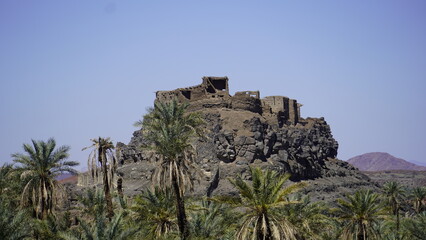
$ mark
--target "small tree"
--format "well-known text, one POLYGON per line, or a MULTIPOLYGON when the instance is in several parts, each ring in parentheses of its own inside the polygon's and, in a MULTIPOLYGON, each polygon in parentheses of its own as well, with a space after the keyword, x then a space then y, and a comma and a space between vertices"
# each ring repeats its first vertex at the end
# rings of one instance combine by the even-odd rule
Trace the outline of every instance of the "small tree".
POLYGON ((230 182, 236 187, 239 192, 239 197, 228 202, 237 207, 242 207, 246 209, 241 227, 237 232, 237 239, 249 239, 249 234, 254 239, 260 240, 285 239, 296 239, 296 228, 277 210, 283 206, 290 203, 287 199, 288 195, 297 191, 307 184, 301 182, 285 187, 284 186, 290 175, 281 175, 274 171, 268 170, 263 171, 259 168, 250 168, 252 182, 248 183, 239 176, 230 182))
POLYGON ((57 190, 61 187, 56 178, 60 173, 67 172, 75 174, 78 172, 71 167, 78 165, 80 163, 73 161, 66 161, 69 155, 68 152, 70 148, 69 146, 62 146, 55 150, 56 144, 55 139, 51 138, 46 142, 32 140, 32 146, 29 144, 24 144, 23 147, 26 154, 16 153, 11 155, 13 156, 15 162, 21 164, 17 170, 20 172, 21 179, 26 183, 22 193, 22 199, 21 201, 23 206, 32 205, 35 215, 40 219, 46 219, 47 215, 53 211, 54 203, 59 197, 57 190))
POLYGON ((405 225, 405 229, 409 231, 410 239, 421 240, 426 240, 426 212, 422 212, 414 217, 406 220, 404 224, 405 225))
POLYGON ((219 203, 214 201, 209 201, 204 200, 192 206, 192 210, 190 213, 190 217, 191 239, 198 240, 232 239, 235 231, 236 223, 238 221, 240 214, 236 214, 236 212, 231 211, 231 208, 226 204, 219 203))
POLYGON ((88 169, 91 174, 92 178, 96 178, 102 172, 103 183, 103 187, 107 208, 107 216, 110 221, 114 215, 112 201, 111 190, 115 172, 117 166, 117 162, 115 156, 114 150, 114 146, 110 138, 103 138, 99 137, 98 139, 90 139, 93 143, 91 146, 83 148, 82 150, 85 150, 89 148, 93 148, 93 149, 89 156, 88 161, 88 169))
POLYGON ((412 192, 412 196, 413 206, 416 213, 419 213, 423 211, 424 209, 424 203, 426 200, 426 187, 415 187, 412 192))
POLYGON ((348 195, 347 200, 341 199, 337 200, 339 207, 336 211, 337 215, 344 223, 344 229, 342 235, 342 239, 347 239, 366 240, 374 237, 378 238, 379 234, 375 231, 375 227, 379 222, 384 214, 382 205, 380 204, 379 195, 371 192, 371 190, 361 190, 352 195, 348 195))
POLYGON ((293 225, 297 227, 299 231, 298 235, 304 239, 308 240, 321 239, 322 235, 332 234, 337 231, 336 227, 331 219, 326 215, 329 210, 323 202, 311 202, 309 196, 302 197, 301 193, 289 199, 291 201, 295 204, 288 204, 282 208, 283 213, 293 225))
POLYGON ((384 195, 386 199, 387 204, 388 204, 393 215, 395 215, 396 219, 396 238, 399 239, 400 225, 400 214, 399 214, 403 197, 405 197, 405 192, 401 185, 398 183, 394 181, 390 182, 388 182, 384 184, 383 191, 384 189, 384 195))
POLYGON ((86 192, 86 196, 80 199, 85 207, 84 211, 85 215, 84 218, 79 218, 79 226, 71 229, 66 232, 61 232, 60 235, 61 239, 68 240, 124 240, 131 239, 137 233, 138 229, 133 227, 127 226, 125 223, 125 212, 121 211, 111 219, 106 218, 105 209, 106 204, 103 192, 99 189, 95 191, 90 190, 86 192))
POLYGON ((168 235, 177 229, 176 212, 176 208, 174 205, 175 201, 172 190, 168 188, 162 189, 157 187, 152 191, 148 189, 134 199, 134 204, 131 208, 133 212, 134 220, 143 224, 148 236, 145 238, 154 239, 158 239, 167 238, 168 235))
POLYGON ((30 235, 30 229, 28 228, 29 222, 29 217, 23 210, 19 211, 15 211, 7 202, 2 199, 3 195, 0 195, 0 239, 16 240, 20 240, 27 239, 30 235))

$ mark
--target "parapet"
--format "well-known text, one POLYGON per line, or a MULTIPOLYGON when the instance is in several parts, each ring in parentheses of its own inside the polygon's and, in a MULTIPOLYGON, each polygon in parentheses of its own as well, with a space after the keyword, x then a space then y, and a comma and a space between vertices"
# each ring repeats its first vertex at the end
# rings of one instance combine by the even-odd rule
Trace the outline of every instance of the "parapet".
POLYGON ((236 92, 234 96, 237 97, 253 97, 259 99, 260 97, 260 92, 258 91, 239 91, 241 92, 236 92))
POLYGON ((199 85, 193 86, 194 87, 180 88, 175 90, 169 91, 156 91, 156 101, 160 101, 162 102, 171 100, 176 99, 180 102, 188 102, 200 100, 204 99, 217 98, 226 98, 230 97, 229 92, 228 82, 228 77, 202 77, 203 82, 199 85))
POLYGON ((164 102, 173 100, 174 99, 181 103, 186 102, 193 103, 199 107, 195 109, 199 109, 206 106, 210 107, 230 108, 240 110, 245 110, 255 112, 261 114, 265 113, 272 117, 278 118, 279 123, 298 124, 300 117, 300 108, 301 104, 297 103, 297 100, 282 96, 268 96, 260 100, 260 91, 237 91, 233 97, 229 93, 228 77, 220 77, 206 76, 202 78, 202 83, 193 87, 181 88, 170 91, 156 91, 156 101, 164 102), (194 103, 201 100, 203 100, 201 105, 194 103))

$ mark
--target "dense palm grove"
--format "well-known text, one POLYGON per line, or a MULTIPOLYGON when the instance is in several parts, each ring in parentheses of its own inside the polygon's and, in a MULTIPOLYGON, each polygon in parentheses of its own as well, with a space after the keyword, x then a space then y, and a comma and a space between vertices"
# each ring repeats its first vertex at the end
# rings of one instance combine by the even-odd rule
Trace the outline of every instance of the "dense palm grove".
POLYGON ((69 146, 56 146, 54 139, 23 144, 23 153, 12 154, 14 165, 3 165, 0 169, 0 239, 89 239, 93 240, 120 239, 252 239, 260 240, 285 239, 426 239, 426 188, 407 189, 395 182, 386 183, 379 192, 363 189, 334 203, 314 202, 297 192, 305 186, 304 182, 288 184, 289 175, 281 175, 273 171, 251 168, 251 181, 246 181, 239 176, 229 180, 238 192, 239 196, 190 197, 196 169, 192 143, 194 138, 205 136, 202 118, 195 113, 185 113, 187 106, 173 103, 158 103, 135 125, 141 128, 146 139, 145 150, 152 153, 152 157, 158 165, 152 177, 152 187, 133 198, 128 198, 114 188, 112 182, 116 166, 113 142, 107 138, 93 139, 88 163, 90 172, 94 178, 101 173, 103 186, 86 189, 79 195, 76 204, 70 205, 66 189, 57 181, 57 177, 64 172, 77 173, 73 168, 78 163, 68 160, 69 146))

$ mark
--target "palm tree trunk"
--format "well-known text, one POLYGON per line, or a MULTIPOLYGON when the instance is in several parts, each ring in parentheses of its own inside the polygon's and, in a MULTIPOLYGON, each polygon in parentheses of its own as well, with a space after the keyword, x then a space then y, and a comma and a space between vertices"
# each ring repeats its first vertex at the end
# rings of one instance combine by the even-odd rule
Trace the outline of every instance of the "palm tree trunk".
POLYGON ((45 183, 42 179, 41 182, 40 192, 41 194, 40 205, 40 214, 38 218, 42 220, 47 218, 47 209, 48 208, 47 204, 47 200, 44 196, 48 194, 44 191, 46 191, 45 183))
POLYGON ((114 215, 112 203, 112 198, 111 198, 109 182, 108 175, 108 171, 106 161, 106 157, 105 153, 102 148, 102 147, 99 148, 98 157, 101 159, 99 159, 102 164, 103 181, 105 198, 107 207, 107 216, 110 221, 114 215))
POLYGON ((264 213, 263 213, 258 217, 257 224, 256 223, 257 227, 256 231, 257 233, 257 240, 272 240, 272 234, 269 222, 269 219, 266 212, 264 213), (263 217, 266 223, 266 234, 264 234, 264 232, 262 228, 263 222, 263 217))
POLYGON ((364 240, 366 239, 366 235, 364 227, 364 223, 363 225, 362 220, 361 221, 360 219, 358 224, 360 228, 358 233, 357 236, 357 240, 364 240))
POLYGON ((396 236, 397 240, 401 239, 400 238, 399 236, 400 228, 400 220, 399 209, 399 205, 398 203, 396 210, 397 225, 396 228, 397 228, 396 231, 397 229, 396 236))
POLYGON ((42 194, 41 198, 40 202, 41 200, 40 209, 40 213, 37 214, 39 219, 43 220, 44 219, 46 218, 47 213, 45 204, 45 200, 43 194, 42 194))
POLYGON ((188 239, 189 235, 189 230, 187 227, 187 220, 185 210, 184 200, 184 196, 181 195, 180 187, 178 182, 176 170, 177 169, 173 168, 172 173, 172 185, 176 198, 177 215, 179 230, 181 235, 181 239, 184 240, 188 239))

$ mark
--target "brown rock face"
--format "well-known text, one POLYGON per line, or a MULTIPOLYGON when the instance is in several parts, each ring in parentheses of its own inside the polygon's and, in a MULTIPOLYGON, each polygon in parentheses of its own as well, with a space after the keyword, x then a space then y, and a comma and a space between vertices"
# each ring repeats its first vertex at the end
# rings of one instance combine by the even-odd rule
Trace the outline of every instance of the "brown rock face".
MULTIPOLYGON (((199 111, 205 119, 209 131, 207 140, 198 140, 194 143, 197 151, 197 164, 202 177, 200 183, 194 193, 198 195, 236 194, 228 179, 240 175, 244 176, 249 180, 249 166, 256 166, 273 169, 283 174, 290 173, 292 181, 308 180, 316 182, 304 191, 315 194, 314 198, 323 198, 318 191, 333 193, 337 191, 346 192, 351 188, 362 186, 371 186, 369 179, 347 163, 336 159, 338 144, 333 137, 329 126, 323 118, 309 118, 305 119, 300 117, 300 104, 295 100, 280 96, 268 97, 260 99, 258 91, 237 92, 234 97, 228 94, 228 78, 204 77, 201 85, 189 88, 184 88, 166 92, 157 92, 157 101, 166 101, 171 100, 173 96, 181 101, 189 101, 191 111, 199 111), (321 182, 321 187, 314 185, 321 182), (217 84, 213 81, 222 81, 217 84)), ((142 189, 150 185, 150 179, 154 166, 140 148, 144 138, 139 130, 134 132, 133 137, 128 145, 121 143, 117 144, 119 159, 122 165, 119 169, 119 173, 124 179, 123 185, 128 194, 142 189)))

